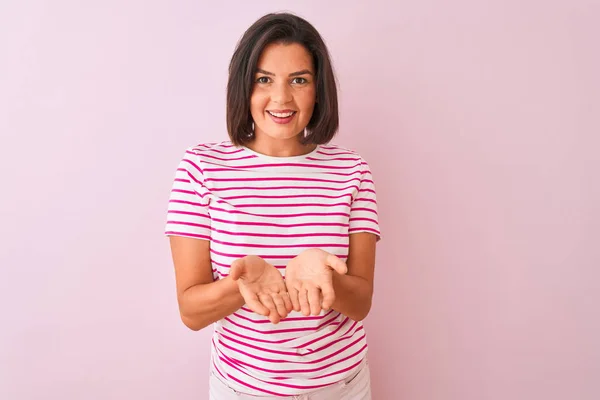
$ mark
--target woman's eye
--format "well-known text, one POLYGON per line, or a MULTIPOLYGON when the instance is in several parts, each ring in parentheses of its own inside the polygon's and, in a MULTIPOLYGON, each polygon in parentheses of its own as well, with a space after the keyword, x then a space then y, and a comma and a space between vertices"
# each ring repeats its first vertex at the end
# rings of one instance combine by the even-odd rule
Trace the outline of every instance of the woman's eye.
POLYGON ((308 81, 304 78, 299 77, 295 78, 294 77, 293 83, 299 84, 303 84, 307 82, 308 81))
POLYGON ((269 83, 269 79, 270 78, 262 76, 264 77, 260 77, 255 81, 258 83, 269 83))

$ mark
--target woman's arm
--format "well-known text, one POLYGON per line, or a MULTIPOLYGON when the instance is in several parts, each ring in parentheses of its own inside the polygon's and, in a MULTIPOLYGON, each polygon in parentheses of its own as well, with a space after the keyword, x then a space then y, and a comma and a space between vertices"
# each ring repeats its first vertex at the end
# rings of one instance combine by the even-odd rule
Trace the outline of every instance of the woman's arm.
POLYGON ((233 313, 243 306, 245 302, 238 288, 238 284, 228 277, 213 282, 212 266, 210 258, 210 241, 178 236, 171 236, 170 241, 172 256, 175 269, 177 296, 181 318, 183 322, 188 328, 197 331, 233 313))
POLYGON ((332 308, 341 313, 356 321, 361 321, 366 317, 370 310, 372 302, 376 246, 377 236, 373 234, 363 232, 361 233, 355 233, 350 235, 349 253, 347 261, 348 272, 344 276, 333 271, 333 287, 335 294, 335 299, 332 308))

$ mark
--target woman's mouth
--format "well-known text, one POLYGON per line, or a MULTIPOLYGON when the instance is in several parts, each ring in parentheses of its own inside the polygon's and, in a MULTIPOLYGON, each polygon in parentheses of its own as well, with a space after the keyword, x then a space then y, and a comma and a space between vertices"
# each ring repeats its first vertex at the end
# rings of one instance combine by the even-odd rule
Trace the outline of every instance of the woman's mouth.
POLYGON ((271 118, 275 123, 282 124, 286 124, 290 122, 294 117, 297 112, 295 111, 281 112, 277 112, 267 111, 267 112, 271 118))

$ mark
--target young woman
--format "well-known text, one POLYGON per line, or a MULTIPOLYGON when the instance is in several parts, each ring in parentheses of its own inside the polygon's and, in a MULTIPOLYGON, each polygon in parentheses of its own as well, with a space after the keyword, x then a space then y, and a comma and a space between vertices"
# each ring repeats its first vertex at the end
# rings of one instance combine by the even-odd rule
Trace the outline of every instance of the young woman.
POLYGON ((213 324, 210 388, 210 400, 293 397, 309 399, 371 399, 365 330, 361 322, 369 312, 372 298, 376 242, 380 235, 373 179, 368 165, 357 153, 329 143, 338 129, 338 105, 335 79, 327 49, 318 32, 305 20, 291 14, 279 13, 263 16, 245 32, 231 59, 227 92, 227 125, 230 141, 197 145, 187 150, 177 170, 169 204, 166 233, 170 238, 181 318, 190 329, 197 330, 213 324))

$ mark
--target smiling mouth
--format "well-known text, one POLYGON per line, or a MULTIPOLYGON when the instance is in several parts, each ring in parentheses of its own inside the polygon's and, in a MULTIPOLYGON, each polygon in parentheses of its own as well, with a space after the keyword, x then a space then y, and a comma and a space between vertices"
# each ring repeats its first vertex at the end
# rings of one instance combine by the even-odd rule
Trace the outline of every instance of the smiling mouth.
POLYGON ((292 111, 283 113, 277 112, 267 111, 269 114, 275 117, 280 118, 286 118, 290 117, 296 113, 296 111, 292 111))

